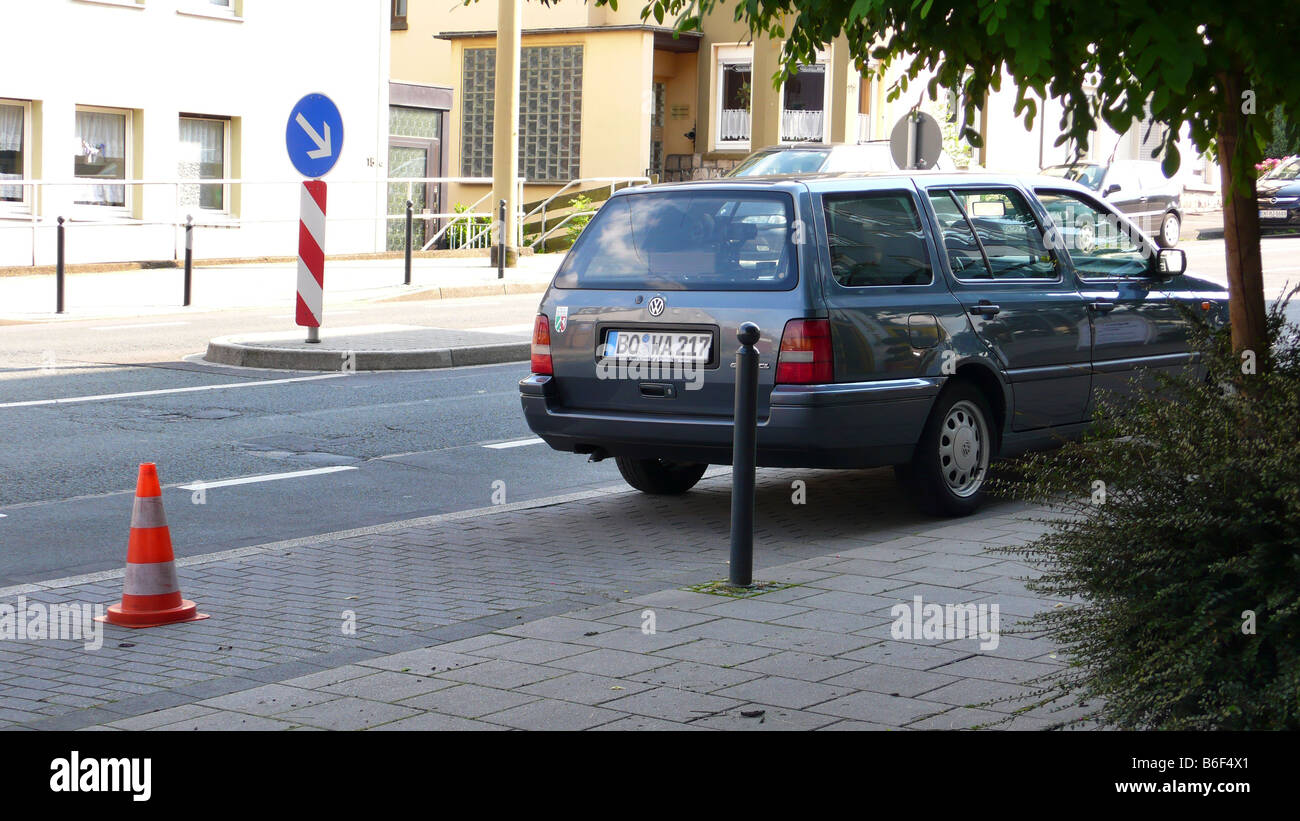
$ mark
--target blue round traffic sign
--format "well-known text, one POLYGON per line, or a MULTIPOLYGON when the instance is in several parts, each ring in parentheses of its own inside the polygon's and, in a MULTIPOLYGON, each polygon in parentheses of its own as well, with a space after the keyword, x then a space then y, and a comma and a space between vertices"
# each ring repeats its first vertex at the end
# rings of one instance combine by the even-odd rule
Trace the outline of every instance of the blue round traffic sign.
POLYGON ((322 177, 331 170, 337 161, 342 148, 344 132, 341 115, 336 105, 325 95, 314 93, 301 98, 290 112, 286 128, 286 143, 289 157, 294 167, 303 175, 310 178, 322 177))

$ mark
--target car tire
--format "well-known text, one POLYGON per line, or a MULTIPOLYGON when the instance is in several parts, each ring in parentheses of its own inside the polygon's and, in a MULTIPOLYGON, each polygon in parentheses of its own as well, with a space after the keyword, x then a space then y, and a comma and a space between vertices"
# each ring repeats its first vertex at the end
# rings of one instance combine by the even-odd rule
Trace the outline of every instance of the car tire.
POLYGON ((997 450, 997 433, 987 400, 979 390, 967 382, 954 381, 940 394, 917 444, 911 464, 899 474, 923 511, 936 515, 963 516, 975 512, 984 501, 989 468, 997 450))
POLYGON ((1181 221, 1178 215, 1173 212, 1168 212, 1164 217, 1161 224, 1160 229, 1156 238, 1158 243, 1161 247, 1170 248, 1175 247, 1180 239, 1181 221))
POLYGON ((677 463, 659 459, 638 459, 619 456, 615 460, 618 468, 625 481, 634 488, 643 492, 656 495, 679 495, 688 491, 698 483, 708 466, 702 463, 677 463))

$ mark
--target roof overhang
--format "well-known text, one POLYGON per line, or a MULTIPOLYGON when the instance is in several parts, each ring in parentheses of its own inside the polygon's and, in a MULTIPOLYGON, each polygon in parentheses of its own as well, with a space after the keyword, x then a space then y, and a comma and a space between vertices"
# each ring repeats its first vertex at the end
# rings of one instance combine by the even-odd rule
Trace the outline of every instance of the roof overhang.
MULTIPOLYGON (((654 35, 654 49, 682 53, 697 53, 703 36, 702 32, 677 32, 672 28, 643 25, 619 25, 615 26, 561 27, 524 29, 521 34, 523 38, 540 35, 571 34, 596 34, 633 31, 649 32, 654 35)), ((444 32, 433 35, 438 39, 449 40, 495 38, 497 33, 494 29, 474 31, 444 32)))

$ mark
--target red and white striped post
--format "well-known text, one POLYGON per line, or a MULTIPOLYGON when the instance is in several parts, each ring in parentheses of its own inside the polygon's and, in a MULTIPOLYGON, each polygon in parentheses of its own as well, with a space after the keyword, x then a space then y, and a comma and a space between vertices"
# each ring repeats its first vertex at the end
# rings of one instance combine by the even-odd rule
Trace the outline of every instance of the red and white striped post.
POLYGON ((305 180, 302 185, 299 240, 296 323, 308 329, 307 343, 319 343, 319 332, 323 311, 324 255, 326 205, 326 183, 322 180, 305 180))

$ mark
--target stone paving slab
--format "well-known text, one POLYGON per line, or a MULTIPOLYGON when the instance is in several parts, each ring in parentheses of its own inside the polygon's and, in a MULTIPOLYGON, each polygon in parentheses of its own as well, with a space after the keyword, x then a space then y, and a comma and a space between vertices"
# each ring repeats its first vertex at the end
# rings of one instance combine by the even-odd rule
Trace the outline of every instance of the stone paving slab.
MULTIPOLYGON (((738 600, 683 589, 725 576, 729 493, 726 476, 706 480, 689 496, 671 500, 612 489, 569 500, 413 523, 235 555, 182 568, 182 588, 212 619, 143 632, 107 627, 103 648, 92 652, 71 641, 0 642, 0 721, 14 728, 203 729, 944 729, 994 725, 1034 730, 1073 714, 1040 708, 1020 717, 1031 677, 1060 668, 1054 649, 1043 637, 1011 632, 1020 614, 1057 606, 1023 591, 1024 566, 986 550, 1013 535, 1022 542, 1040 530, 1034 509, 1001 501, 959 525, 914 514, 886 471, 824 472, 763 470, 758 487, 757 577, 792 584, 767 595, 738 600), (998 648, 981 649, 979 639, 894 637, 892 609, 919 596, 933 604, 997 603, 1002 609, 998 648), (808 482, 809 505, 790 505, 789 485, 796 477, 808 482), (340 629, 342 611, 354 611, 359 629, 353 636, 340 629), (289 605, 281 594, 286 578, 303 594, 289 605), (944 578, 917 578, 926 571, 943 572, 944 578)), ((49 601, 114 600, 116 584, 102 580, 36 590, 49 601)))

